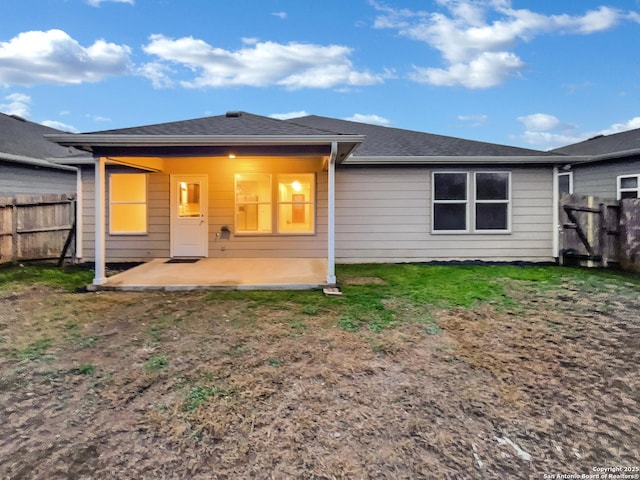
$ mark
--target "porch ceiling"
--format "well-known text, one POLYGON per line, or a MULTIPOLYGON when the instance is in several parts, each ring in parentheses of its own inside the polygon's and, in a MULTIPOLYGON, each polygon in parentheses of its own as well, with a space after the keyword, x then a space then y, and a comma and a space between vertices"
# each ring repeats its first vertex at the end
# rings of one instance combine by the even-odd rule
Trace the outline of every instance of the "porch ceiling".
POLYGON ((136 291, 151 290, 203 290, 212 289, 263 290, 308 289, 320 288, 326 285, 328 264, 325 258, 203 258, 191 263, 167 263, 168 258, 158 258, 107 278, 105 283, 99 286, 91 286, 91 289, 136 291))

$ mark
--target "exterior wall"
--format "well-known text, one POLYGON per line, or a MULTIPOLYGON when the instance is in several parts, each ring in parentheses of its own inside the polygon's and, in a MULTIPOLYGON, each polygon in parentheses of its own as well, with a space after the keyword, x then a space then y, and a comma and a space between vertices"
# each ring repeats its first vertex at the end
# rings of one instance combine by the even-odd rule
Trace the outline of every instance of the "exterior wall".
MULTIPOLYGON (((327 258, 327 214, 328 204, 326 172, 320 171, 321 164, 318 159, 290 159, 262 158, 254 160, 246 159, 208 158, 173 158, 164 160, 164 172, 148 173, 148 233, 144 235, 106 235, 106 262, 142 261, 170 256, 170 174, 208 174, 208 256, 222 258, 296 257, 327 258), (235 235, 235 174, 248 172, 261 173, 316 173, 316 234, 308 235, 263 234, 259 235, 235 235), (224 224, 230 227, 232 233, 228 239, 216 235, 224 224)), ((92 166, 83 168, 82 176, 83 192, 83 260, 93 260, 95 247, 94 192, 94 170, 92 166)), ((137 171, 126 167, 109 165, 107 169, 106 193, 108 197, 109 187, 109 173, 123 173, 137 171)), ((108 226, 109 215, 107 198, 106 222, 108 226)))
POLYGON ((76 174, 75 172, 24 165, 12 162, 4 162, 0 160, 0 195, 4 195, 27 194, 31 195, 52 194, 74 194, 76 191, 76 174))
POLYGON ((640 157, 613 161, 601 162, 590 164, 575 165, 572 167, 573 175, 574 194, 589 195, 610 198, 616 198, 616 179, 618 175, 640 174, 640 157))
POLYGON ((340 263, 385 262, 412 262, 446 260, 524 261, 553 261, 553 228, 552 167, 539 167, 455 168, 447 167, 439 168, 425 167, 366 168, 362 167, 341 167, 336 177, 336 260, 340 263), (431 171, 456 171, 511 171, 511 233, 479 234, 466 233, 454 234, 431 233, 431 171))

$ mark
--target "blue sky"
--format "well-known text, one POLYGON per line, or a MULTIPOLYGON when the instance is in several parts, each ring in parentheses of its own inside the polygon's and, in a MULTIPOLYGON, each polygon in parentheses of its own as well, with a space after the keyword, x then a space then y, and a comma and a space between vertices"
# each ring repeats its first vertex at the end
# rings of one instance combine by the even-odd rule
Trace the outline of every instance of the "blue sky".
POLYGON ((560 1, 488 0, 3 0, 0 6, 0 111, 65 130, 86 132, 217 115, 233 109, 279 118, 313 114, 544 150, 596 136, 640 127, 640 0, 564 0, 560 1))

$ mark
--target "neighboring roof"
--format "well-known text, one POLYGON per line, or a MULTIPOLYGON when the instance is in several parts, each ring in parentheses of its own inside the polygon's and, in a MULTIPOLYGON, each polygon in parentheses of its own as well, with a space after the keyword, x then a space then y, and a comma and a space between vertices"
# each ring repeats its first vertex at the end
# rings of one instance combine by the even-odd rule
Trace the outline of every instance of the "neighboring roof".
POLYGON ((588 161, 599 161, 632 156, 636 155, 640 155, 640 129, 636 129, 609 135, 600 135, 587 140, 553 150, 553 152, 568 155, 586 155, 591 157, 588 161))
POLYGON ((78 154, 77 150, 55 144, 45 139, 44 134, 61 133, 61 131, 25 120, 21 117, 0 113, 0 160, 48 168, 70 170, 75 170, 64 166, 48 163, 47 158, 60 157, 78 154))
POLYGON ((421 163, 448 161, 489 162, 500 156, 504 161, 551 162, 558 162, 558 156, 553 153, 451 137, 389 127, 356 122, 312 115, 290 119, 289 123, 339 132, 366 135, 366 140, 353 154, 348 163, 391 163, 421 163))

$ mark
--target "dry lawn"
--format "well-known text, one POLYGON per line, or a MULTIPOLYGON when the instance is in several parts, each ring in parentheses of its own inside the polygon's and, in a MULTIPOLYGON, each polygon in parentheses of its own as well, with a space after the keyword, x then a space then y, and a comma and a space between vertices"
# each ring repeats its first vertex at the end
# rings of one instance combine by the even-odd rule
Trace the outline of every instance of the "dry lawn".
MULTIPOLYGON (((605 280, 600 284, 566 281, 560 288, 542 289, 531 283, 513 280, 504 287, 514 302, 509 308, 482 303, 472 308, 438 308, 390 298, 383 305, 393 311, 395 325, 378 331, 341 327, 338 307, 313 308, 289 301, 265 302, 199 293, 69 293, 43 286, 16 285, 0 291, 0 477, 10 479, 273 479, 545 478, 544 474, 593 474, 593 467, 640 467, 640 290, 636 284, 605 280)), ((380 279, 353 278, 352 285, 374 283, 380 279)))

